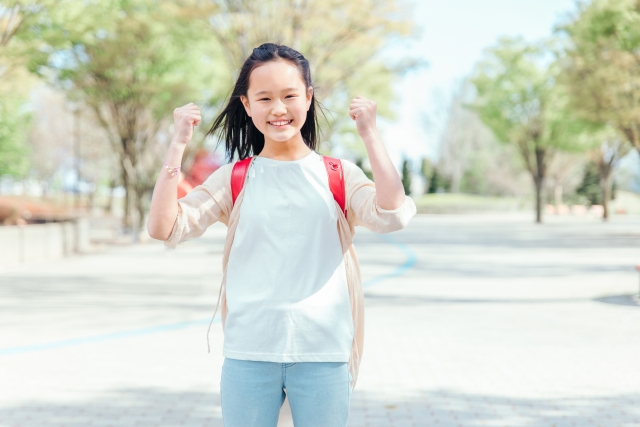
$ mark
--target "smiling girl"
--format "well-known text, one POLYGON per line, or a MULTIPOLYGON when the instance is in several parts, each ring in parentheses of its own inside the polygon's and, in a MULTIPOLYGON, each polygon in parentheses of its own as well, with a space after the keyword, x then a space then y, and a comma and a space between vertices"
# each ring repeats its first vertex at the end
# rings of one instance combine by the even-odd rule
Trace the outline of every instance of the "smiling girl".
POLYGON ((201 118, 198 108, 192 103, 174 110, 175 132, 165 162, 166 173, 158 175, 148 220, 149 235, 174 248, 180 241, 202 235, 209 226, 219 220, 228 226, 223 258, 223 277, 217 304, 221 305, 224 336, 222 376, 220 384, 223 421, 226 427, 275 427, 286 393, 296 427, 335 427, 347 425, 350 398, 357 379, 364 341, 364 308, 359 266, 352 242, 357 224, 380 234, 403 229, 416 211, 413 201, 405 195, 401 181, 376 130, 376 102, 358 96, 351 102, 349 112, 367 149, 375 184, 354 164, 345 160, 324 158, 316 152, 318 145, 317 106, 308 62, 301 53, 285 46, 268 43, 257 47, 243 65, 229 101, 207 134, 218 134, 225 142, 227 158, 244 160, 218 168, 207 180, 184 197, 177 200, 177 175, 185 148, 201 118))

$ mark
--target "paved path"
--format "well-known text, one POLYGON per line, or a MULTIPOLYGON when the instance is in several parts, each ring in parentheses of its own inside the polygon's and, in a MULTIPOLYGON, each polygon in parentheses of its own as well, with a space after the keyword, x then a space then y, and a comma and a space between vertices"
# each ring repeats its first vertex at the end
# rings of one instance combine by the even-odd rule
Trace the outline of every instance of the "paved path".
MULTIPOLYGON (((586 219, 570 223, 552 218, 544 227, 531 224, 530 219, 514 216, 417 216, 408 229, 383 238, 363 230, 359 231, 357 245, 366 284, 366 339, 360 379, 352 398, 350 426, 640 426, 640 309, 629 295, 637 291, 638 278, 632 267, 639 260, 640 219, 620 218, 608 225, 586 219)), ((0 426, 221 426, 219 400, 222 333, 219 321, 211 330, 211 355, 206 352, 206 327, 216 298, 224 229, 216 226, 202 238, 171 251, 156 243, 129 247, 112 247, 99 254, 69 258, 58 262, 16 266, 0 270, 0 426)), ((281 426, 291 425, 286 406, 281 413, 281 426)))

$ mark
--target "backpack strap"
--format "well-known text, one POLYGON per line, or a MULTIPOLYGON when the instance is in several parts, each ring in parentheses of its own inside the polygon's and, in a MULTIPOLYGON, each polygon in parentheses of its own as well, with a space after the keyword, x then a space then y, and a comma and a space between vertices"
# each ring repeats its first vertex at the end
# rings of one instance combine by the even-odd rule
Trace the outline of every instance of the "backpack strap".
POLYGON ((245 159, 237 162, 233 166, 231 177, 231 183, 232 203, 234 204, 239 194, 243 188, 248 170, 252 160, 252 156, 245 159))
POLYGON ((343 211, 345 218, 347 217, 346 202, 346 195, 343 170, 342 163, 340 159, 324 156, 323 157, 324 163, 328 174, 329 186, 335 200, 343 211))

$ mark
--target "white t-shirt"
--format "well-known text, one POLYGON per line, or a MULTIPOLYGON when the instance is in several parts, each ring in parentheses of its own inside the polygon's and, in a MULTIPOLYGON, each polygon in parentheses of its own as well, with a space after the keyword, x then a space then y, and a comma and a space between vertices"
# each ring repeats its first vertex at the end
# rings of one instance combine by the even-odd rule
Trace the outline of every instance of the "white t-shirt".
POLYGON ((248 172, 238 224, 229 257, 226 282, 227 315, 225 327, 223 356, 236 359, 281 362, 348 362, 353 335, 353 325, 344 264, 337 228, 337 213, 333 197, 328 185, 328 176, 321 156, 312 152, 302 159, 294 161, 280 161, 257 156, 248 172))

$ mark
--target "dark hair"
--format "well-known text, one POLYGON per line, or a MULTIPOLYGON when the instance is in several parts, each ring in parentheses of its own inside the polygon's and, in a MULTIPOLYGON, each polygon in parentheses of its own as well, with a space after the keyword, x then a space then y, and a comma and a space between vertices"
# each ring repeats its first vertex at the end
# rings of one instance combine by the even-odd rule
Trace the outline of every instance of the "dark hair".
MULTIPOLYGON (((241 160, 261 152, 264 146, 264 136, 255 126, 252 120, 246 112, 241 100, 241 96, 246 96, 249 86, 250 73, 257 67, 267 62, 282 59, 290 62, 298 68, 307 88, 312 87, 310 68, 307 59, 299 52, 286 46, 272 43, 265 43, 254 49, 251 55, 247 58, 242 66, 228 103, 213 123, 212 128, 208 131, 207 136, 218 134, 225 145, 225 153, 231 163, 236 155, 241 160)), ((301 129, 302 137, 305 143, 310 149, 315 150, 318 143, 319 128, 317 122, 316 111, 322 109, 313 94, 304 125, 301 129)))

